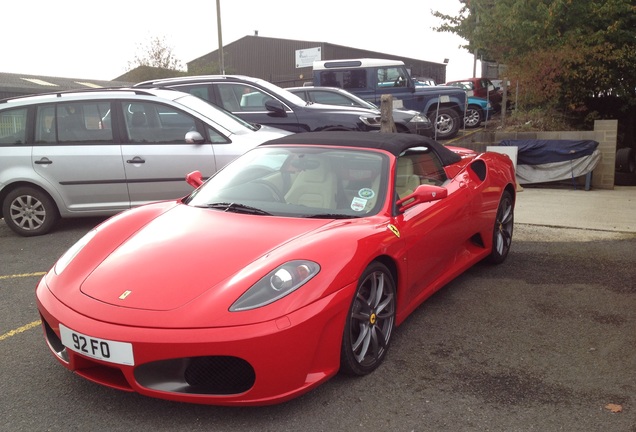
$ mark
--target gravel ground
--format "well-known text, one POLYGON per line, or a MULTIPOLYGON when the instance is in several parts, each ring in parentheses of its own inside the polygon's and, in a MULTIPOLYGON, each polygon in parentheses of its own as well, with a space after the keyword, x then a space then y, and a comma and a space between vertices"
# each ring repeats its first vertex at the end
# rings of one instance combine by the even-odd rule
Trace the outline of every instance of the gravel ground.
POLYGON ((636 233, 626 233, 607 231, 570 228, 562 228, 516 223, 514 227, 513 241, 530 241, 553 242, 579 242, 600 241, 623 240, 632 238, 636 238, 636 233))

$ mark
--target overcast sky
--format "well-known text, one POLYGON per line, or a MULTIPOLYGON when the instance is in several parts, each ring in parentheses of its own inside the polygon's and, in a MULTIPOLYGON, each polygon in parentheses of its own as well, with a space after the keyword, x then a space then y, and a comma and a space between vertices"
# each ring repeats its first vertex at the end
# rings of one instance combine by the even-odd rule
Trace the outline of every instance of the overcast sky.
MULTIPOLYGON (((25 0, 4 2, 2 7, 4 43, 0 52, 0 72, 90 79, 111 80, 125 73, 136 55, 141 55, 139 47, 147 47, 154 37, 164 38, 166 44, 185 67, 186 63, 219 48, 217 28, 216 0, 179 0, 172 2, 160 2, 156 0, 113 0, 105 1, 69 0, 25 0)), ((225 45, 258 31, 258 36, 324 42, 441 63, 448 57, 447 80, 458 79, 472 76, 474 58, 465 50, 458 47, 464 42, 455 35, 435 32, 432 28, 440 23, 431 13, 431 9, 456 15, 461 7, 459 0, 415 0, 394 3, 383 0, 331 0, 309 1, 287 0, 221 0, 222 40, 225 45)))

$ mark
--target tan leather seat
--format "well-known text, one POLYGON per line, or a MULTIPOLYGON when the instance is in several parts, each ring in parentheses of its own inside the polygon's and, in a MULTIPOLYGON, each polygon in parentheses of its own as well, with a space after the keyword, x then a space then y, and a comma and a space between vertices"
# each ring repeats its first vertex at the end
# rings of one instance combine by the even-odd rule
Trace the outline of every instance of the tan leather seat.
POLYGON ((337 177, 325 159, 313 156, 304 156, 299 162, 300 170, 285 197, 288 203, 318 208, 332 209, 336 209, 337 177))
POLYGON ((420 185, 420 181, 418 176, 414 174, 413 164, 412 160, 407 157, 400 157, 397 161, 396 190, 398 196, 402 198, 412 193, 420 185))

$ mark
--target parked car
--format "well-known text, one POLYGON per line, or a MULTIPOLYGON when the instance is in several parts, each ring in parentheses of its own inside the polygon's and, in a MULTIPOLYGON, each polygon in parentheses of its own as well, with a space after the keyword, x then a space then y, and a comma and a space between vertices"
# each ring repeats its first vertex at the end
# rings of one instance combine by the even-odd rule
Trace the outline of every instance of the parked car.
POLYGON ((166 90, 122 89, 98 89, 13 98, 0 101, 0 188, 1 216, 13 231, 26 237, 48 233, 60 217, 95 216, 111 215, 134 206, 158 200, 177 198, 190 192, 183 182, 184 173, 198 168, 208 177, 231 160, 253 147, 272 138, 288 135, 288 131, 262 126, 254 126, 189 94, 166 90))
MULTIPOLYGON (((480 126, 482 122, 490 118, 491 115, 495 113, 491 103, 486 99, 470 95, 467 94, 467 106, 465 111, 464 124, 468 128, 476 128, 480 126)), ((430 77, 425 79, 416 79, 415 82, 416 87, 423 87, 436 86, 437 84, 430 77)))
POLYGON ((511 247, 515 196, 515 175, 511 158, 494 152, 479 154, 463 149, 451 149, 423 136, 399 133, 319 132, 295 134, 265 143, 233 161, 204 184, 200 173, 190 173, 187 180, 198 189, 183 199, 151 204, 125 212, 94 228, 66 252, 39 283, 35 294, 47 345, 61 365, 101 385, 174 401, 222 405, 262 405, 283 402, 313 389, 339 372, 355 375, 369 375, 385 360, 394 331, 420 303, 468 268, 484 259, 495 264, 505 261, 511 247))
POLYGON ((261 79, 237 75, 209 76, 189 76, 147 81, 136 84, 135 88, 168 88, 190 93, 227 110, 247 121, 256 124, 263 124, 295 132, 321 131, 325 130, 340 131, 380 131, 380 115, 376 110, 308 103, 296 95, 280 87, 261 79))
MULTIPOLYGON (((285 89, 301 97, 305 101, 324 104, 344 106, 358 107, 375 110, 379 110, 378 106, 359 97, 343 89, 334 87, 326 87, 305 86, 301 87, 294 87, 285 89)), ((428 118, 416 111, 399 109, 393 109, 392 116, 398 132, 407 133, 413 133, 433 138, 434 132, 432 124, 428 118)))
POLYGON ((452 139, 460 130, 466 104, 466 92, 457 89, 441 86, 433 87, 417 86, 404 62, 398 60, 384 59, 361 58, 359 59, 344 59, 320 61, 313 61, 313 86, 340 87, 356 95, 377 105, 384 94, 390 94, 394 100, 394 107, 417 111, 428 117, 434 126, 434 139, 452 139))
POLYGON ((496 112, 500 112, 503 95, 501 90, 499 87, 495 87, 491 81, 487 78, 468 78, 466 79, 449 81, 445 85, 464 89, 467 92, 468 96, 473 96, 485 99, 489 101, 496 112))

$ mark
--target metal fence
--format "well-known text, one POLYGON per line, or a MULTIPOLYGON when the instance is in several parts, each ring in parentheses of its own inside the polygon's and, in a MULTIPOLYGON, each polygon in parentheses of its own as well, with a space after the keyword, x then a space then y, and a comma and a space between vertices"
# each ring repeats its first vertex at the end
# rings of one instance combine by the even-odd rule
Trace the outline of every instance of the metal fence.
POLYGON ((3 137, 14 135, 21 131, 25 130, 26 124, 25 125, 26 119, 24 115, 2 115, 0 118, 0 138, 3 137))

